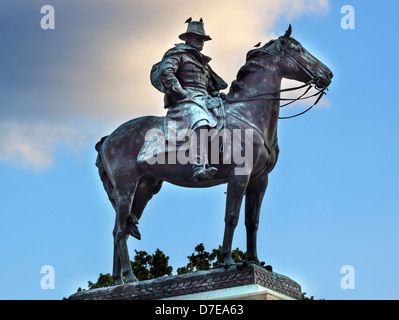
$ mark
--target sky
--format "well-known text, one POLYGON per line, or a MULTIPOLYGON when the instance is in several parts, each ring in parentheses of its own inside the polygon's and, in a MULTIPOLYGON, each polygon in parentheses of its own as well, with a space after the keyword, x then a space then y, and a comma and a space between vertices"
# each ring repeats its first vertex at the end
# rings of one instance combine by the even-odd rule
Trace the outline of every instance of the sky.
MULTIPOLYGON (((396 98, 399 69, 396 59, 399 46, 394 32, 399 29, 399 22, 395 15, 399 8, 397 1, 321 0, 182 1, 72 0, 3 0, 0 4, 0 170, 0 242, 2 282, 0 286, 0 299, 48 300, 68 297, 80 287, 87 288, 87 281, 96 281, 99 273, 112 273, 114 212, 100 181, 95 165, 97 141, 128 120, 145 115, 164 116, 163 95, 150 85, 149 76, 152 65, 159 62, 164 52, 180 41, 177 36, 186 31, 185 20, 203 18, 206 32, 214 39, 206 43, 203 53, 212 57, 211 66, 230 85, 245 60, 245 55, 260 40, 263 44, 281 35, 292 24, 292 36, 333 71, 334 77, 327 95, 316 108, 302 116, 291 120, 280 120, 278 130, 280 153, 276 167, 269 176, 269 185, 262 206, 258 236, 259 259, 273 266, 273 270, 297 281, 305 292, 316 299, 399 299, 398 255, 397 250, 399 240, 398 145, 399 132, 397 122, 399 112, 396 98), (49 4, 55 9, 55 29, 41 29, 41 7, 49 4), (354 29, 342 29, 341 21, 347 14, 340 11, 345 4, 354 8, 354 29), (54 288, 42 289, 42 266, 51 266, 54 271, 54 288), (341 285, 346 273, 342 267, 352 266, 352 287, 346 289, 341 285)), ((166 254, 175 274, 177 268, 185 265, 195 246, 202 242, 208 252, 222 244, 226 185, 204 189, 187 189, 164 183, 163 188, 149 203, 139 224, 143 240, 129 239, 128 244, 131 259, 135 250, 144 250, 151 254, 158 248, 166 254)), ((242 213, 232 246, 245 251, 246 244, 244 221, 242 213)), ((304 110, 306 103, 297 103, 281 113, 288 115, 304 110)), ((298 84, 286 81, 283 86, 298 84)))

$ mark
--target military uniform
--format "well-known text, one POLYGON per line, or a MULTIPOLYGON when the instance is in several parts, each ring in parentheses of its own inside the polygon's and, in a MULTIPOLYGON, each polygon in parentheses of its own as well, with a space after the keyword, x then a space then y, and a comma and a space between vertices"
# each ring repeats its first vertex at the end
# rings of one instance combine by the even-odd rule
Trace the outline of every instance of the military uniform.
MULTIPOLYGON (((171 120, 175 120, 177 125, 182 128, 194 129, 200 126, 206 125, 212 128, 216 126, 218 121, 215 114, 212 110, 218 103, 218 99, 214 98, 219 90, 227 88, 227 83, 213 71, 209 65, 211 58, 204 55, 194 48, 186 44, 181 43, 175 45, 175 47, 167 51, 160 62, 153 66, 151 73, 151 82, 156 88, 165 94, 164 101, 165 108, 168 108, 167 118, 171 120)), ((178 37, 183 40, 190 36, 201 36, 206 42, 212 39, 205 32, 202 20, 198 21, 191 21, 191 18, 186 31, 178 37)))
MULTIPOLYGON (((211 58, 204 55, 194 47, 183 43, 175 44, 175 47, 167 51, 160 62, 154 65, 151 71, 151 83, 160 91, 165 93, 164 100, 164 107, 168 109, 165 121, 173 121, 176 126, 176 135, 189 129, 194 130, 205 127, 221 129, 220 112, 218 107, 220 103, 220 99, 219 90, 227 88, 227 83, 213 71, 209 65, 211 58)), ((209 36, 205 34, 202 21, 190 21, 186 33, 181 34, 179 38, 183 40, 191 36, 200 36, 204 41, 211 40, 209 36)), ((201 164, 205 161, 204 157, 198 154, 198 160, 201 164)), ((165 128, 171 129, 166 122, 165 128)))

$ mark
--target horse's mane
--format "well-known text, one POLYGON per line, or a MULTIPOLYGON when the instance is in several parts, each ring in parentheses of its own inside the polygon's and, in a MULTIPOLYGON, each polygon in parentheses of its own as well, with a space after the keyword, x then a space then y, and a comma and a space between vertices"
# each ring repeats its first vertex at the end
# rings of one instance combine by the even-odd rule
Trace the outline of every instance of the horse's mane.
MULTIPOLYGON (((233 81, 230 86, 229 95, 233 95, 239 92, 247 91, 243 82, 246 76, 251 73, 256 72, 261 69, 264 69, 264 59, 267 58, 275 57, 275 53, 279 52, 281 49, 279 41, 275 40, 271 40, 260 48, 252 49, 247 53, 246 58, 246 62, 239 70, 237 74, 236 80, 233 81)), ((288 38, 292 41, 297 42, 294 38, 288 38)))
POLYGON ((239 92, 247 91, 243 83, 243 79, 249 74, 257 71, 264 68, 262 65, 263 57, 271 52, 266 49, 273 45, 275 41, 273 39, 260 48, 252 49, 247 52, 245 64, 240 68, 237 74, 236 78, 231 84, 229 92, 229 96, 239 92))

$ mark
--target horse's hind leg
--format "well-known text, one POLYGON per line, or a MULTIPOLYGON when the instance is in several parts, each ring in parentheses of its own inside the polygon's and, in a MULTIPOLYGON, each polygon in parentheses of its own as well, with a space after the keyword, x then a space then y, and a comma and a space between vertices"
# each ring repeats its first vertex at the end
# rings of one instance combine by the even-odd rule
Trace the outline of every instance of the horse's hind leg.
POLYGON ((162 181, 152 177, 146 177, 140 179, 130 190, 134 190, 134 192, 125 192, 128 198, 124 199, 120 191, 118 199, 122 199, 116 207, 117 213, 114 232, 114 264, 113 277, 116 285, 122 284, 122 273, 128 283, 137 280, 131 271, 130 261, 127 249, 127 239, 129 234, 140 240, 141 236, 136 225, 142 214, 148 202, 154 194, 158 193, 162 185, 162 181), (123 268, 122 265, 128 263, 128 267, 123 268), (122 261, 126 255, 128 259, 123 262, 122 261), (120 252, 125 252, 125 255, 121 255, 120 252), (126 216, 126 212, 130 213, 126 216), (126 230, 126 232, 122 232, 122 230, 126 230), (125 237, 126 241, 122 241, 125 237), (118 230, 120 231, 118 235, 118 230))
POLYGON ((141 237, 136 225, 138 221, 141 217, 144 210, 147 204, 151 199, 154 195, 158 193, 162 186, 163 181, 162 181, 155 177, 147 176, 141 178, 137 186, 134 197, 129 219, 129 233, 134 237, 140 240, 141 237))
POLYGON ((123 284, 122 277, 126 277, 126 282, 133 282, 138 280, 134 275, 131 268, 129 255, 127 246, 128 232, 128 220, 133 200, 134 193, 136 189, 137 183, 133 182, 126 187, 115 188, 116 192, 115 207, 116 214, 115 225, 113 232, 114 240, 114 260, 113 277, 116 284, 123 284))
POLYGON ((123 284, 123 280, 121 271, 121 267, 120 260, 119 256, 117 243, 114 240, 113 265, 113 269, 112 276, 115 285, 119 285, 123 284))

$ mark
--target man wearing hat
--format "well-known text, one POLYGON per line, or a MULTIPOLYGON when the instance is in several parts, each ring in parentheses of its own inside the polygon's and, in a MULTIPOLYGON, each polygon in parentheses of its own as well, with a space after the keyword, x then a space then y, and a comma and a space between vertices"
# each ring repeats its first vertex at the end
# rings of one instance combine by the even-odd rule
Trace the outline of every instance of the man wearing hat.
POLYGON ((219 90, 227 88, 226 82, 215 73, 209 65, 211 58, 201 54, 205 41, 212 40, 205 32, 202 18, 198 21, 192 21, 190 17, 186 22, 188 23, 187 31, 178 37, 186 43, 176 44, 174 48, 167 51, 160 62, 153 66, 151 73, 151 83, 159 90, 164 93, 164 105, 168 110, 166 117, 167 121, 172 120, 176 123, 177 131, 192 129, 196 134, 197 140, 195 156, 193 163, 193 181, 198 181, 210 179, 216 174, 217 169, 208 165, 207 156, 204 152, 207 141, 200 141, 200 129, 219 128, 218 118, 213 108, 220 100, 219 90))

